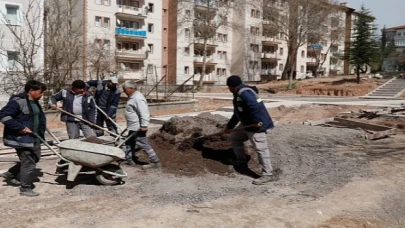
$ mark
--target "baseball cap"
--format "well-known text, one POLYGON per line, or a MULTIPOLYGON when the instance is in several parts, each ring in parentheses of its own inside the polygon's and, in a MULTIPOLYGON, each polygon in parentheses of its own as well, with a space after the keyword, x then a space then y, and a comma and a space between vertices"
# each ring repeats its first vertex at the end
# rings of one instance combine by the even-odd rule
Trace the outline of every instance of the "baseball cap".
POLYGON ((109 81, 110 81, 114 84, 118 84, 118 80, 116 76, 110 76, 109 81))

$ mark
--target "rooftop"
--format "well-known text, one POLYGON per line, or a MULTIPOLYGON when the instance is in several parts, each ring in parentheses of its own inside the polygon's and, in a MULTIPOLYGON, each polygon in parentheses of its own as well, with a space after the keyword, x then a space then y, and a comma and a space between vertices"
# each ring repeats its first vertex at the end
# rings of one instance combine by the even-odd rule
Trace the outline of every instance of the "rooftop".
POLYGON ((394 30, 405 29, 405 25, 400 25, 402 26, 398 26, 385 29, 387 30, 394 30))

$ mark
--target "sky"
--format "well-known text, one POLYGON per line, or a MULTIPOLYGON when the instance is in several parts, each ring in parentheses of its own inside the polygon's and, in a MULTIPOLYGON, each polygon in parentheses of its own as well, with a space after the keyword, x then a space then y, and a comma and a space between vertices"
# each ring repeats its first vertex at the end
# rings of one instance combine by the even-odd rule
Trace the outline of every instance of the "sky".
POLYGON ((394 27, 402 25, 405 25, 405 0, 340 0, 340 2, 347 2, 350 7, 355 9, 359 11, 363 2, 365 7, 369 9, 374 17, 376 17, 376 23, 379 29, 382 29, 385 24, 387 28, 394 27))

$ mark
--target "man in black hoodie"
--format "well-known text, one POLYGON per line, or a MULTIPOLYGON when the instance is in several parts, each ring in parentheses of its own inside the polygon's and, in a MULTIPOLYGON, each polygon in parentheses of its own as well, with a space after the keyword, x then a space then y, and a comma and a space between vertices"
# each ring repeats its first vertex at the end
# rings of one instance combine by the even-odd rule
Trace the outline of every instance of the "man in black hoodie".
POLYGON ((253 181, 253 184, 260 185, 276 180, 276 178, 273 174, 270 158, 270 153, 268 147, 266 135, 274 126, 273 122, 262 100, 258 96, 258 91, 256 87, 251 87, 243 84, 241 78, 236 75, 232 75, 227 80, 227 86, 234 97, 233 99, 234 113, 223 132, 227 133, 236 126, 240 122, 241 127, 249 125, 253 126, 242 130, 233 131, 230 136, 232 145, 236 158, 236 162, 235 166, 240 169, 247 169, 247 161, 244 146, 245 141, 250 140, 254 148, 257 153, 262 170, 262 176, 259 178, 253 181))

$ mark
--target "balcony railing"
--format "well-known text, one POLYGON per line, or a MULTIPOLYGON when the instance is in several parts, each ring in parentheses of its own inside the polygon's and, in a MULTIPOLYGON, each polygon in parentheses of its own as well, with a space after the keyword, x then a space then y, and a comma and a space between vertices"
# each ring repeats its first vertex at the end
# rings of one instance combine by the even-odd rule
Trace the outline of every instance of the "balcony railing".
MULTIPOLYGON (((203 61, 203 56, 194 56, 194 62, 202 63, 203 61)), ((207 56, 206 59, 206 63, 214 63, 215 61, 214 57, 211 56, 207 56)))
POLYGON ((117 5, 117 12, 119 13, 123 13, 130 14, 143 17, 146 17, 147 14, 145 9, 144 11, 144 9, 131 6, 121 5, 117 5))
POLYGON ((269 69, 262 69, 261 71, 261 75, 269 75, 276 74, 276 68, 271 68, 269 69))
POLYGON ((129 51, 122 49, 117 49, 115 53, 117 55, 115 56, 124 57, 133 58, 142 59, 146 59, 147 57, 146 52, 136 51, 129 51))
POLYGON ((122 79, 132 79, 130 80, 137 79, 143 79, 144 77, 144 72, 141 70, 135 70, 127 69, 123 71, 120 74, 119 78, 122 79))
POLYGON ((277 56, 276 52, 269 52, 265 53, 261 53, 261 58, 269 59, 273 58, 277 58, 277 56))
POLYGON ((218 6, 217 1, 209 0, 194 0, 195 5, 198 6, 209 8, 218 8, 218 6))
POLYGON ((147 34, 147 31, 145 30, 134 29, 119 27, 116 28, 116 33, 117 35, 126 36, 141 37, 146 38, 147 34))

